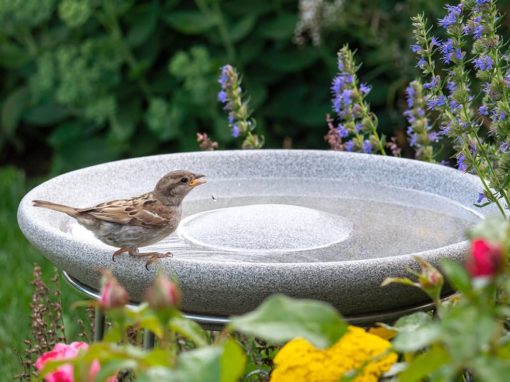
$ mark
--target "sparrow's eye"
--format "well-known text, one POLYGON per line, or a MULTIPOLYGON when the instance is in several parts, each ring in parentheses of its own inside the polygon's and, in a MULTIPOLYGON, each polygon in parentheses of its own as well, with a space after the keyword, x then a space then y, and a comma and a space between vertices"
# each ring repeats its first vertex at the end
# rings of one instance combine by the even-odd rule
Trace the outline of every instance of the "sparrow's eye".
POLYGON ((183 183, 188 183, 189 179, 186 177, 182 177, 184 178, 181 178, 180 182, 183 183))

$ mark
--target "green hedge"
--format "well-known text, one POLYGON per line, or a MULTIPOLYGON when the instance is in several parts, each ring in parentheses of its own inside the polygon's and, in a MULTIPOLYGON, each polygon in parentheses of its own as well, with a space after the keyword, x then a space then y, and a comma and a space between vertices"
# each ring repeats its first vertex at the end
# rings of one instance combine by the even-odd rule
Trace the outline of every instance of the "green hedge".
POLYGON ((220 142, 222 148, 235 148, 223 113, 217 101, 219 67, 227 63, 235 65, 242 74, 260 130, 266 137, 267 147, 281 147, 285 138, 292 138, 292 147, 327 148, 323 138, 326 131, 325 114, 331 111, 328 88, 336 70, 336 50, 347 41, 356 50, 358 60, 363 62, 361 77, 375 87, 368 99, 378 114, 382 131, 389 136, 406 126, 401 114, 403 89, 415 73, 415 62, 409 50, 411 39, 410 17, 422 10, 432 19, 440 16, 443 2, 422 0, 391 1, 349 0, 331 15, 333 0, 309 2, 331 5, 313 25, 325 25, 320 46, 309 42, 299 46, 292 41, 298 18, 298 2, 289 0, 229 0, 164 1, 104 0, 0 0, 0 20, 1 110, 0 159, 26 167, 37 165, 56 173, 114 159, 158 153, 197 150, 196 131, 207 132, 220 142))

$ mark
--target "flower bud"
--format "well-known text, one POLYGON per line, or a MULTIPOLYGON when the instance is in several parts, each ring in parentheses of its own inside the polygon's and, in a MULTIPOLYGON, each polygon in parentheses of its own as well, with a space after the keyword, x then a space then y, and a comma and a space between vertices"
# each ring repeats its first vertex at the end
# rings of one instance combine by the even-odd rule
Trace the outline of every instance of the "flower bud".
POLYGON ((100 296, 99 305, 104 309, 109 309, 121 307, 127 304, 129 297, 127 291, 122 287, 118 281, 109 270, 102 270, 102 286, 100 296))
POLYGON ((147 296, 146 298, 149 305, 152 309, 159 310, 172 307, 179 307, 181 300, 181 295, 180 291, 176 285, 171 281, 163 274, 159 274, 156 278, 154 283, 151 288, 147 291, 147 296))
POLYGON ((435 301, 439 301, 441 294, 442 288, 444 283, 444 279, 441 273, 433 266, 428 262, 418 256, 414 256, 415 260, 419 263, 421 269, 418 275, 418 282, 422 290, 429 295, 430 298, 435 301))
POLYGON ((480 238, 472 240, 471 244, 471 253, 467 261, 466 268, 473 277, 490 277, 495 275, 502 269, 503 263, 503 254, 502 247, 498 244, 490 243, 484 239, 480 238))

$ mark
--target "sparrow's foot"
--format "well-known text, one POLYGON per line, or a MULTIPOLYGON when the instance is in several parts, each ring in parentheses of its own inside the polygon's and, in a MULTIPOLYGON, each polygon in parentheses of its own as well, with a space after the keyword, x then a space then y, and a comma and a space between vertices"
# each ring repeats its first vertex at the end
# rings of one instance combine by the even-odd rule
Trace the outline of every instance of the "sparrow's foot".
POLYGON ((113 253, 112 258, 113 263, 115 261, 115 257, 119 256, 126 252, 128 252, 131 250, 127 247, 122 247, 113 253))
POLYGON ((170 252, 163 253, 157 252, 149 252, 141 253, 137 251, 139 250, 131 250, 130 252, 129 250, 129 255, 136 257, 144 257, 148 258, 146 263, 145 266, 147 270, 149 265, 159 260, 160 258, 173 257, 173 254, 170 252))
POLYGON ((150 252, 148 253, 140 253, 139 255, 146 257, 148 257, 148 259, 145 265, 145 269, 149 270, 149 265, 159 260, 160 258, 173 257, 173 254, 170 252, 163 253, 155 252, 150 252))

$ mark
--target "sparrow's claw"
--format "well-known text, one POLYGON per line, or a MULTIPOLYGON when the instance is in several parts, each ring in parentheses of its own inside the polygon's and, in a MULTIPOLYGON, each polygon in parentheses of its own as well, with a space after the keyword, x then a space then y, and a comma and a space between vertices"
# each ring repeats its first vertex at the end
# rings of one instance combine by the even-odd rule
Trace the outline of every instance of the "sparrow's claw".
POLYGON ((119 256, 126 252, 129 252, 129 248, 125 247, 123 247, 119 249, 112 254, 112 259, 113 263, 115 261, 115 257, 119 256))
POLYGON ((152 252, 148 253, 140 253, 139 255, 145 256, 149 257, 145 265, 145 269, 149 270, 148 266, 153 263, 159 260, 160 258, 173 257, 173 255, 171 252, 161 253, 155 252, 152 252))

